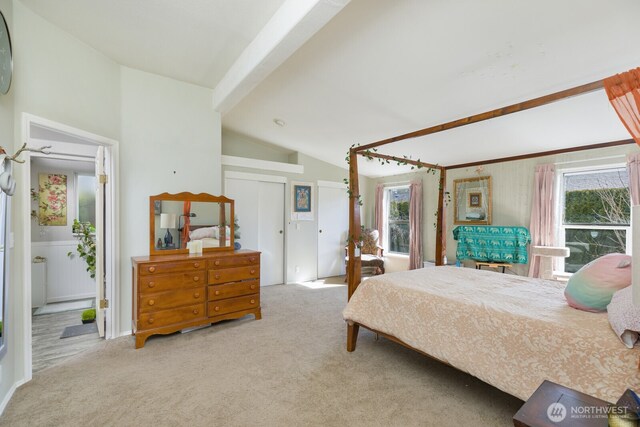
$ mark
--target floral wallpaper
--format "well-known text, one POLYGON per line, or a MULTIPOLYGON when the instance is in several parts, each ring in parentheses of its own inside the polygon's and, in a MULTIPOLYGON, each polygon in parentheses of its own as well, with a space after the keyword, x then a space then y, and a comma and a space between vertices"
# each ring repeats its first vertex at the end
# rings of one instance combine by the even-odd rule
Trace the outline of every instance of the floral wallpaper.
POLYGON ((39 225, 48 226, 67 226, 67 175, 51 174, 39 174, 39 225))

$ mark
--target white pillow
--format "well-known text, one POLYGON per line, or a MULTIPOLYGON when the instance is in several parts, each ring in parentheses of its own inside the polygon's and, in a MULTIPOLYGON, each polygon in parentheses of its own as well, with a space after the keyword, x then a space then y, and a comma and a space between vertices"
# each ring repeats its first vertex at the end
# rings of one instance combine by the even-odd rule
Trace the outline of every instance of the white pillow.
POLYGON ((632 285, 615 292, 609 305, 607 306, 608 316, 611 327, 627 348, 633 348, 639 337, 640 327, 640 307, 635 306, 632 301, 632 285))
POLYGON ((190 240, 200 240, 206 238, 218 238, 215 235, 217 231, 217 227, 203 227, 205 228, 201 228, 191 231, 189 234, 190 240))

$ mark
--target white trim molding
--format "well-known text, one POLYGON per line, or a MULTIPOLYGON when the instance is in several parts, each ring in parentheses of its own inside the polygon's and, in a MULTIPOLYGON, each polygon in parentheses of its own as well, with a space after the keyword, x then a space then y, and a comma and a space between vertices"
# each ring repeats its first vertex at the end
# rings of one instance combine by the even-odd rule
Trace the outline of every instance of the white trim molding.
POLYGON ((327 181, 318 180, 317 182, 317 186, 320 187, 332 188, 343 189, 348 189, 348 185, 343 182, 339 182, 327 181))
POLYGON ((233 171, 225 171, 225 179, 231 178, 232 179, 239 179, 246 180, 267 182, 282 183, 287 183, 287 178, 285 177, 273 175, 257 174, 241 172, 233 171))
POLYGON ((258 169, 268 171, 272 171, 289 173, 302 174, 304 173, 304 166, 302 165, 256 159, 235 156, 221 155, 221 161, 222 165, 227 166, 246 167, 244 168, 258 169))

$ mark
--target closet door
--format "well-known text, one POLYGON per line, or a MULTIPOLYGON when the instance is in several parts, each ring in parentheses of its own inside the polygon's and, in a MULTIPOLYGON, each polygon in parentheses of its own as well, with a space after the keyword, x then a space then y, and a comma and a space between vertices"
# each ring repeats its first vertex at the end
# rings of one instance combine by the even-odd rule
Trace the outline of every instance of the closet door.
POLYGON ((318 278, 322 278, 341 275, 345 274, 345 253, 344 248, 346 244, 348 232, 348 200, 346 188, 341 187, 332 187, 318 185, 318 278))
POLYGON ((234 209, 237 216, 241 235, 239 240, 243 248, 261 251, 261 286, 280 284, 284 283, 284 201, 285 187, 284 183, 265 182, 256 180, 225 178, 225 195, 235 201, 234 209))
POLYGON ((259 182, 259 250, 262 251, 261 260, 261 285, 284 284, 284 201, 285 187, 284 183, 259 182))

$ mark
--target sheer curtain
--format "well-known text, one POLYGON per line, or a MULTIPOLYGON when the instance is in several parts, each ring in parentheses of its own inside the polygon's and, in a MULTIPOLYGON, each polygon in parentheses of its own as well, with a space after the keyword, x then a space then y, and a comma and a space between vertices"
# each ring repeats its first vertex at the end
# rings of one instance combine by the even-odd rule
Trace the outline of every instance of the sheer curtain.
POLYGON ((423 267, 423 235, 422 231, 423 213, 423 201, 422 180, 410 182, 410 203, 409 212, 410 234, 410 253, 409 251, 410 262, 409 269, 411 270, 421 268, 423 267))
POLYGON ((384 205, 383 207, 384 199, 384 184, 377 184, 376 188, 375 197, 375 226, 378 231, 379 238, 378 243, 381 246, 383 246, 384 236, 383 230, 384 224, 384 205))
POLYGON ((640 204, 640 153, 633 153, 628 156, 627 161, 627 168, 629 180, 629 188, 631 196, 631 201, 633 206, 640 204))
POLYGON ((640 67, 627 72, 615 75, 604 80, 604 87, 611 103, 621 120, 628 130, 638 145, 640 145, 640 67))
MULTIPOLYGON (((555 166, 551 164, 535 166, 534 190, 530 228, 531 240, 531 246, 554 246, 555 242, 555 191, 554 187, 555 179, 555 166)), ((532 257, 529 268, 529 277, 539 277, 540 263, 540 257, 532 257)))

